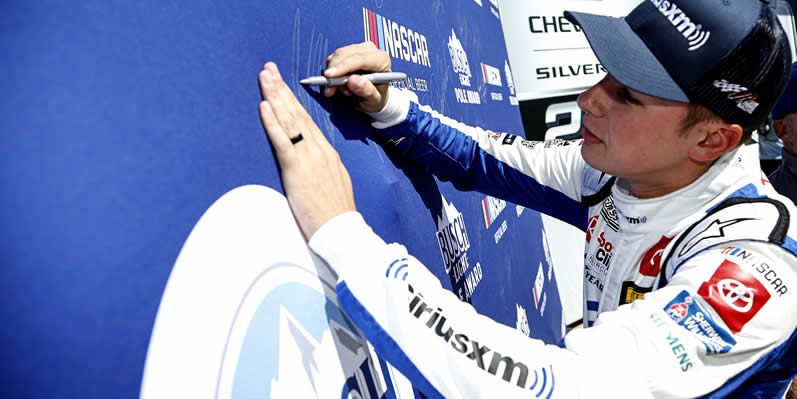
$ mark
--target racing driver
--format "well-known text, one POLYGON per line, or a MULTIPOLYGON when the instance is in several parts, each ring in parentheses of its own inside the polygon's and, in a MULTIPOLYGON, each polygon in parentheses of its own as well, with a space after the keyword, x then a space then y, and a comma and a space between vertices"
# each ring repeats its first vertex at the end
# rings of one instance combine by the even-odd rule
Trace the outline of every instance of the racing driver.
MULTIPOLYGON (((267 62, 259 77, 264 100, 260 106, 261 118, 279 162, 284 189, 298 223, 313 250, 339 274, 337 290, 341 305, 380 355, 396 367, 427 397, 645 398, 650 397, 776 397, 784 393, 797 370, 797 249, 794 205, 773 189, 742 145, 770 113, 787 82, 792 58, 786 36, 769 5, 758 0, 645 0, 624 19, 567 11, 564 16, 581 27, 609 75, 577 98, 583 113, 582 141, 530 142, 513 135, 463 125, 415 102, 406 92, 352 76, 345 87, 326 89, 325 95, 349 94, 371 118, 377 139, 461 190, 475 190, 547 213, 586 231, 585 262, 584 328, 571 331, 559 346, 547 345, 483 316, 441 286, 438 280, 399 244, 387 244, 371 230, 355 207, 349 176, 338 155, 284 82, 275 64, 267 62), (599 250, 612 253, 609 263, 594 260, 599 250)), ((390 57, 367 43, 341 47, 328 58, 327 77, 336 77, 356 71, 390 71, 390 57)))

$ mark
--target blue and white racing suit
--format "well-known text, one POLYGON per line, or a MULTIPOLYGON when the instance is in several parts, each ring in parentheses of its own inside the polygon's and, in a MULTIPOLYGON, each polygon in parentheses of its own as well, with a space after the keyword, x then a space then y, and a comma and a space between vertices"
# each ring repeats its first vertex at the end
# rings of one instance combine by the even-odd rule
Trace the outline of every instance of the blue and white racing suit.
POLYGON ((392 89, 386 109, 372 116, 378 136, 408 159, 417 161, 443 181, 451 181, 458 189, 480 191, 554 216, 586 231, 584 274, 584 328, 571 331, 560 346, 547 345, 483 316, 441 286, 438 280, 399 244, 387 244, 373 233, 358 213, 347 213, 330 220, 310 239, 310 247, 339 274, 337 289, 341 305, 383 358, 389 361, 428 397, 544 397, 548 398, 605 397, 721 397, 780 393, 797 370, 797 256, 797 229, 789 220, 795 213, 793 203, 776 193, 756 165, 748 163, 743 148, 722 156, 701 178, 674 193, 648 200, 633 197, 625 182, 591 168, 582 160, 579 141, 530 142, 513 135, 464 126, 412 101, 403 92, 392 89))

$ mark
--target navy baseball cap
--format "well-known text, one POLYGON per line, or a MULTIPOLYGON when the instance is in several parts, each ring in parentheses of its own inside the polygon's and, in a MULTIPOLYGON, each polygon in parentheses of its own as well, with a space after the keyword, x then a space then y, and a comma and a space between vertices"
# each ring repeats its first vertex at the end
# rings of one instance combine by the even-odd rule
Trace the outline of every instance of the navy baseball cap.
POLYGON ((607 71, 621 84, 642 93, 667 100, 704 105, 727 122, 741 125, 744 129, 753 130, 765 122, 787 83, 791 64, 791 54, 785 33, 769 5, 759 0, 645 0, 626 17, 621 18, 566 11, 565 17, 582 28, 594 52, 607 71))
POLYGON ((772 112, 772 118, 775 120, 780 119, 791 113, 797 112, 797 62, 792 64, 791 77, 783 94, 775 106, 772 112))

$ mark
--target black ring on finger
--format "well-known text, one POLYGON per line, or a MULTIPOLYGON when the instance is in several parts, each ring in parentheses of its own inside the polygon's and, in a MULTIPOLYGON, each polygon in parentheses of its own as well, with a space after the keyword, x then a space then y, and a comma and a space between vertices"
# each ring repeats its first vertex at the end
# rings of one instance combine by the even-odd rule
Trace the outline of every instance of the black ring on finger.
POLYGON ((303 140, 303 137, 301 133, 300 133, 295 136, 290 138, 291 143, 295 145, 297 143, 303 140))

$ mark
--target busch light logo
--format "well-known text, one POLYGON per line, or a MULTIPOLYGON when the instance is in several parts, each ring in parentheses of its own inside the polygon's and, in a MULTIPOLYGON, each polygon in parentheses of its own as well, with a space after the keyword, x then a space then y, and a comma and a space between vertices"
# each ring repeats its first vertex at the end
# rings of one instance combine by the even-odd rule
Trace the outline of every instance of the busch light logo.
POLYGON ((473 293, 482 280, 483 274, 481 263, 477 262, 469 274, 465 277, 470 265, 467 251, 471 246, 463 215, 450 203, 441 194, 442 204, 441 216, 437 218, 437 238, 446 271, 450 278, 453 290, 461 300, 469 302, 473 293))
POLYGON ((448 47, 453 67, 455 73, 459 74, 460 84, 464 86, 470 86, 470 79, 472 75, 469 64, 468 57, 461 43, 458 39, 453 29, 448 42, 448 47))
MULTIPOLYGON (((452 28, 451 36, 449 37, 448 46, 454 72, 458 74, 459 80, 461 86, 471 86, 471 72, 468 57, 461 43, 452 28)), ((479 93, 475 91, 457 87, 454 90, 456 99, 458 103, 471 104, 481 104, 481 98, 479 93)))
POLYGON ((731 334, 719 326, 714 320, 710 313, 706 312, 704 308, 697 302, 693 298, 688 292, 684 290, 674 299, 663 308, 671 319, 691 333, 705 346, 708 355, 712 355, 722 353, 727 353, 736 343, 731 334))
POLYGON ((458 211, 454 205, 441 196, 443 204, 442 213, 437 220, 437 237, 446 272, 458 276, 457 281, 461 278, 468 266, 467 251, 470 247, 470 243, 465 224, 463 215, 458 211))

